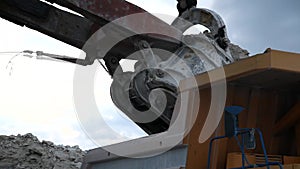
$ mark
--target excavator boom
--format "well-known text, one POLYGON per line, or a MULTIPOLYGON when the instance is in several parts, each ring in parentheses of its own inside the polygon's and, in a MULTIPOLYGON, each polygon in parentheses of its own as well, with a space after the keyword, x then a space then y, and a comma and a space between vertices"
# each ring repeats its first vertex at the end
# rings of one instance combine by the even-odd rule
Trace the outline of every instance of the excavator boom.
MULTIPOLYGON (((144 10, 124 0, 46 0, 49 2, 45 2, 38 0, 0 0, 0 17, 19 25, 27 27, 40 32, 58 40, 83 50, 83 47, 87 41, 95 32, 108 23, 131 14, 145 13, 150 17, 147 19, 155 20, 156 25, 162 25, 166 29, 170 29, 169 25, 161 21, 144 10), (56 6, 60 6, 69 9, 65 10, 60 9, 56 6)), ((162 48, 173 51, 178 47, 178 43, 164 37, 141 35, 137 38, 145 39, 156 47, 162 48)), ((123 43, 116 48, 112 49, 106 56, 105 60, 109 60, 109 57, 119 57, 116 59, 120 60, 125 57, 134 50, 134 42, 127 38, 123 43)), ((77 62, 77 64, 88 65, 93 63, 97 56, 93 56, 93 59, 89 58, 85 58, 86 62, 77 62)), ((127 31, 125 27, 116 28, 115 34, 121 33, 127 31)))

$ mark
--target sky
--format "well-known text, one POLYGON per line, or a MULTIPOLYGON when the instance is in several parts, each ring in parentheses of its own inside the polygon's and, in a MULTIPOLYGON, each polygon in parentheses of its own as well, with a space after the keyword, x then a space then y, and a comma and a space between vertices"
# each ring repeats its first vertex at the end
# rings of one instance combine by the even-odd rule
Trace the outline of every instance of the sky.
MULTIPOLYGON (((80 53, 80 50, 58 41, 54 39, 25 27, 21 27, 7 21, 0 19, 0 127, 0 135, 4 135, 33 133, 41 140, 47 140, 55 142, 56 144, 73 145, 78 145, 84 149, 89 149, 134 138, 145 136, 145 133, 129 120, 119 111, 114 107, 109 95, 110 78, 100 67, 95 82, 96 101, 100 111, 109 126, 123 135, 124 137, 117 138, 104 131, 99 131, 99 138, 101 138, 101 145, 96 144, 87 137, 78 120, 73 102, 73 75, 75 67, 73 64, 40 60, 32 58, 20 57, 14 57, 17 53, 1 53, 10 51, 15 52, 26 50, 38 51, 78 57, 80 53), (14 58, 9 65, 9 60, 13 57, 14 58)), ((287 51, 300 53, 300 1, 295 0, 201 0, 198 3, 198 7, 211 9, 221 15, 225 22, 230 40, 234 43, 239 45, 249 51, 251 55, 264 52, 265 49, 270 48, 287 51)), ((152 13, 157 13, 177 16, 176 0, 131 0, 129 1, 143 8, 152 13)))

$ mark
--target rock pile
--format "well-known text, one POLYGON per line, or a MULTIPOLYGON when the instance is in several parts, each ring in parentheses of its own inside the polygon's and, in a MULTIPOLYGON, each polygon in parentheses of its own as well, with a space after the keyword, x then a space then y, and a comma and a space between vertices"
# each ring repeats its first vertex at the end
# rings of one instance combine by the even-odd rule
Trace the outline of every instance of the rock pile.
POLYGON ((232 43, 229 43, 229 46, 228 46, 232 56, 233 56, 236 61, 239 60, 244 59, 249 57, 249 52, 245 49, 244 49, 239 46, 232 43))
POLYGON ((72 147, 68 146, 54 145, 54 143, 48 141, 44 141, 40 142, 37 138, 31 134, 25 134, 27 135, 9 136, 0 136, 0 169, 79 169, 81 166, 83 158, 86 153, 77 146, 72 147))

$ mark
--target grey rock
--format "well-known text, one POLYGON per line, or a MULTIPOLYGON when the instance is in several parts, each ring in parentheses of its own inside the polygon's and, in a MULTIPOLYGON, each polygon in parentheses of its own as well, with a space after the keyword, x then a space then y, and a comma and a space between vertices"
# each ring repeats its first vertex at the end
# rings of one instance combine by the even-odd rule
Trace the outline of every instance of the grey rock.
POLYGON ((42 143, 43 144, 46 146, 54 147, 54 143, 50 141, 47 141, 43 140, 42 143))
POLYGON ((63 151, 55 151, 54 154, 55 157, 60 160, 63 161, 68 159, 68 154, 67 154, 63 151))

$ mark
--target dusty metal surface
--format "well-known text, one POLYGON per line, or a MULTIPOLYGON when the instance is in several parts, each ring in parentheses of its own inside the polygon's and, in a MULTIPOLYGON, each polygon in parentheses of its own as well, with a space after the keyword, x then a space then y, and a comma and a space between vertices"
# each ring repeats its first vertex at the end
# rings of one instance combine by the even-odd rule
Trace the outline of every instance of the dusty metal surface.
POLYGON ((107 21, 112 21, 118 18, 126 16, 131 14, 147 12, 141 8, 124 0, 46 0, 52 3, 55 3, 64 6, 81 14, 88 17, 88 13, 95 15, 107 21))
POLYGON ((159 155, 145 158, 129 158, 119 157, 115 155, 111 154, 103 149, 99 149, 91 150, 84 159, 85 163, 82 165, 81 169, 134 169, 132 168, 139 169, 178 169, 186 166, 187 150, 187 146, 182 145, 174 148, 169 151, 159 155))
POLYGON ((152 134, 160 133, 168 130, 172 116, 173 111, 178 94, 177 89, 181 80, 212 70, 227 64, 232 63, 238 59, 233 57, 228 48, 229 40, 227 37, 225 26, 223 20, 219 15, 212 11, 204 9, 198 9, 194 8, 182 15, 187 19, 179 18, 174 21, 173 25, 183 32, 194 25, 198 24, 207 26, 210 32, 206 34, 200 33, 193 35, 182 35, 181 41, 182 43, 178 49, 172 53, 169 53, 152 49, 150 44, 145 41, 141 41, 143 45, 139 45, 141 54, 134 58, 137 62, 134 67, 134 71, 123 71, 119 68, 114 75, 113 82, 111 86, 111 96, 114 104, 147 133, 152 134), (164 56, 169 56, 165 59, 163 59, 164 56))
MULTIPOLYGON (((152 27, 152 29, 160 30, 164 29, 169 31, 173 31, 172 30, 169 25, 159 19, 141 8, 131 3, 124 0, 48 0, 49 2, 57 4, 68 8, 83 15, 85 17, 97 23, 101 26, 107 23, 126 16, 136 14, 143 14, 143 22, 136 22, 135 20, 131 20, 123 19, 122 22, 122 27, 131 29, 129 28, 135 27, 135 30, 142 29, 145 27, 152 27)), ((164 38, 163 36, 159 38, 164 38)))

